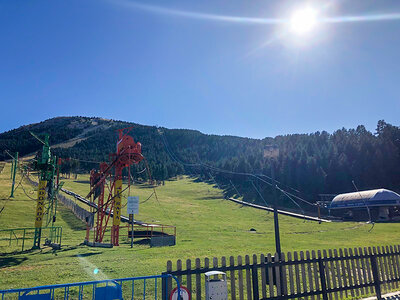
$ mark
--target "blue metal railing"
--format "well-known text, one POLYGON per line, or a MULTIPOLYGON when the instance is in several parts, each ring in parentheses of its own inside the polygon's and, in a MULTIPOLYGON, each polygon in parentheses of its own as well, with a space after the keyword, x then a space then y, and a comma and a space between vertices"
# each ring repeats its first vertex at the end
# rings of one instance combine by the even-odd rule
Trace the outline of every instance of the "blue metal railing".
POLYGON ((174 275, 167 274, 160 275, 137 277, 108 280, 93 281, 85 282, 62 284, 41 286, 29 288, 0 290, 1 300, 17 299, 20 300, 47 300, 64 299, 62 300, 76 299, 80 300, 87 299, 99 300, 114 299, 144 299, 159 299, 168 300, 166 279, 170 277, 174 279, 178 288, 178 299, 180 299, 180 285, 178 280, 174 275), (158 280, 164 281, 161 290, 158 286, 158 280), (151 288, 146 290, 149 286, 151 288))

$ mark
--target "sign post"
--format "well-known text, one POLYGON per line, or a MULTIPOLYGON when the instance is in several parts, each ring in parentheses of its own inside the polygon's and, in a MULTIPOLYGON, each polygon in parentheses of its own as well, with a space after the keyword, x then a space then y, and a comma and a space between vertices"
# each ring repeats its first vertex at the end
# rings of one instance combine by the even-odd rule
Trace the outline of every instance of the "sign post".
POLYGON ((189 291, 186 287, 182 286, 179 287, 181 288, 176 287, 172 290, 170 296, 169 300, 191 300, 191 295, 189 291))
POLYGON ((134 231, 134 214, 129 214, 129 222, 131 225, 131 248, 133 248, 134 231))
POLYGON ((129 215, 129 220, 131 224, 131 248, 133 248, 134 230, 134 214, 138 214, 139 212, 139 196, 128 196, 127 207, 127 212, 129 215))

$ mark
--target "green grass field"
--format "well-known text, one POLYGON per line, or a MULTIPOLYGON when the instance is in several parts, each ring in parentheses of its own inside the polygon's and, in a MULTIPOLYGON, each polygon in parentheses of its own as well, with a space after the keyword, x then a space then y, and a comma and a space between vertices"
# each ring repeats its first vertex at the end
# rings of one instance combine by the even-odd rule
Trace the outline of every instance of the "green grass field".
MULTIPOLYGON (((135 244, 132 250, 126 237, 126 229, 121 230, 121 246, 110 249, 92 248, 82 245, 85 235, 85 226, 67 209, 60 204, 56 225, 63 227, 63 242, 62 250, 54 252, 51 248, 45 247, 40 250, 10 253, 12 249, 3 241, 0 245, 0 289, 13 288, 109 278, 117 278, 158 274, 165 271, 167 260, 187 259, 269 253, 274 251, 273 214, 242 206, 223 199, 220 191, 212 185, 196 182, 192 178, 185 177, 179 180, 169 181, 163 186, 157 187, 158 203, 154 196, 140 206, 140 213, 135 219, 149 222, 173 225, 177 227, 177 245, 172 247, 151 248, 146 244, 135 244), (92 274, 95 268, 101 271, 97 274, 92 274), (253 227, 257 232, 249 231, 253 227)), ((376 224, 370 233, 371 226, 363 223, 325 223, 321 224, 280 216, 282 248, 285 252, 297 250, 313 250, 334 248, 376 246, 400 244, 399 234, 400 224, 376 224)), ((35 202, 27 197, 20 186, 16 192, 15 198, 11 200, 0 200, 0 208, 6 205, 0 216, 0 229, 22 227, 33 227, 34 221, 35 202)), ((76 180, 65 180, 65 187, 84 196, 89 192, 87 181, 88 177, 82 175, 76 180)), ((0 199, 9 197, 11 185, 9 163, 0 175, 0 199)), ((144 185, 132 187, 130 195, 139 195, 141 201, 146 200, 153 190, 144 185)), ((22 181, 28 196, 35 198, 36 194, 28 183, 22 181)), ((122 214, 126 214, 125 207, 122 214)), ((18 175, 17 185, 20 179, 18 175)))

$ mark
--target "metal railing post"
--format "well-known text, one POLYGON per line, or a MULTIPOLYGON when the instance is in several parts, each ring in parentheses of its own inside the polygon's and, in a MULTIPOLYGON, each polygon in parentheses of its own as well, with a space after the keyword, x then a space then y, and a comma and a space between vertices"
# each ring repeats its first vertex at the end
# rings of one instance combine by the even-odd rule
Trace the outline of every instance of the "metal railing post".
POLYGON ((26 230, 24 227, 23 234, 22 247, 22 251, 24 251, 24 246, 25 238, 26 230))
POLYGON ((167 291, 167 279, 164 272, 163 274, 162 272, 162 300, 168 300, 167 291))

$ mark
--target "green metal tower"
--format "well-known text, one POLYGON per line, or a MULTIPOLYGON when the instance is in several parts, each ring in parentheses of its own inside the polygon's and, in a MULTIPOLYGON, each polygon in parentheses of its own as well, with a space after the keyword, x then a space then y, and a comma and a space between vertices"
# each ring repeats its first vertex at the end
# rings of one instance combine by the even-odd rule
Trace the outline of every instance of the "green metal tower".
MULTIPOLYGON (((35 232, 33 248, 40 248, 41 232, 44 216, 47 213, 46 226, 48 226, 51 222, 51 226, 53 226, 56 220, 57 198, 57 194, 62 185, 62 184, 56 185, 57 163, 56 157, 51 155, 49 140, 49 135, 46 133, 44 140, 41 139, 31 132, 31 134, 43 144, 42 152, 34 167, 36 170, 40 172, 39 179, 37 203, 35 219, 35 232), (45 202, 46 196, 46 189, 47 191, 47 206, 45 202)), ((52 238, 50 235, 50 241, 52 238)))

